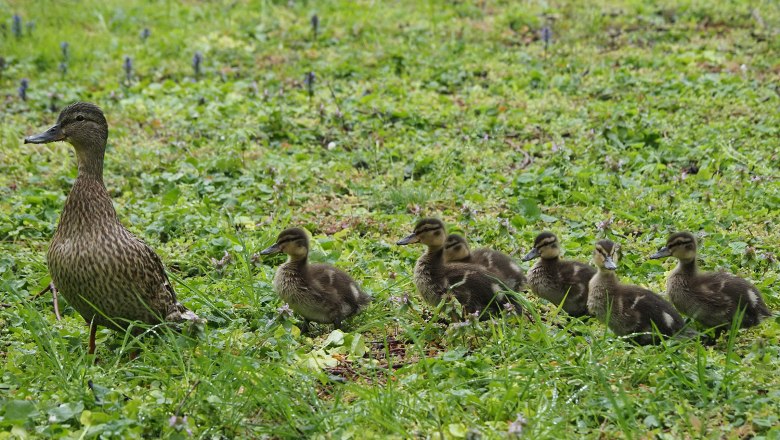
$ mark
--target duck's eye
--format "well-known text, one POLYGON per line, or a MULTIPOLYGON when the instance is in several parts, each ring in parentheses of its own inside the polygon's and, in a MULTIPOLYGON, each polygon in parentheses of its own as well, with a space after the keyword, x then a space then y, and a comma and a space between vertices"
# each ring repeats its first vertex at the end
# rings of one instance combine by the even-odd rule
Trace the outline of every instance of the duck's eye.
POLYGON ((85 120, 84 116, 82 115, 77 115, 75 120, 80 122, 85 120))

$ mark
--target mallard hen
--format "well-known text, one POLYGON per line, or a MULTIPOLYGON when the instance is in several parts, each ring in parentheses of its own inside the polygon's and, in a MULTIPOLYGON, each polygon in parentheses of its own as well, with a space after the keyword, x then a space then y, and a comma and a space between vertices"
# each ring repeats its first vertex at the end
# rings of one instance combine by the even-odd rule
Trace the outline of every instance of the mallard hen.
POLYGON ((308 331, 309 321, 334 324, 335 328, 340 328, 342 321, 358 313, 371 302, 371 297, 364 292, 346 272, 327 264, 308 264, 309 240, 305 230, 298 228, 289 228, 280 233, 275 243, 259 253, 264 255, 282 252, 288 255, 287 261, 278 268, 273 279, 274 290, 293 310, 304 318, 302 329, 304 333, 308 331))
POLYGON ((757 288, 746 280, 725 272, 700 273, 696 264, 697 247, 695 237, 687 232, 678 232, 670 235, 665 246, 649 258, 655 259, 673 256, 679 260, 677 267, 673 270, 666 282, 667 293, 675 306, 681 312, 707 327, 724 329, 731 324, 737 314, 744 310, 741 327, 745 328, 757 325, 771 314, 757 288))
POLYGON ((75 148, 78 166, 78 175, 68 196, 47 255, 47 262, 53 283, 68 302, 90 324, 89 353, 94 354, 96 329, 98 325, 124 331, 132 320, 154 325, 167 321, 179 322, 185 320, 200 321, 198 317, 179 302, 160 258, 151 248, 121 225, 117 217, 110 197, 103 182, 103 166, 108 134, 107 120, 100 108, 91 103, 77 102, 62 110, 56 124, 43 133, 25 138, 25 143, 41 144, 65 140, 75 148))
POLYGON ((491 249, 485 248, 481 248, 471 251, 464 237, 457 234, 450 234, 445 243, 444 259, 446 263, 457 262, 464 263, 475 264, 484 268, 490 273, 494 275, 510 289, 516 291, 522 289, 526 282, 526 278, 520 266, 509 256, 501 252, 491 249))
POLYGON ((532 292, 558 306, 563 302, 562 309, 570 315, 577 317, 587 315, 588 284, 590 280, 596 273, 596 269, 589 265, 571 260, 564 260, 560 258, 560 247, 558 239, 555 235, 549 232, 542 232, 535 239, 533 249, 524 257, 524 261, 540 258, 528 272, 528 285, 532 292))
POLYGON ((615 273, 618 259, 618 246, 610 240, 601 240, 596 243, 593 257, 599 272, 589 281, 588 307, 589 313, 606 324, 617 336, 635 335, 631 339, 642 346, 659 342, 654 329, 666 336, 674 336, 681 332, 685 325, 684 320, 671 304, 650 290, 634 285, 622 284, 615 273))

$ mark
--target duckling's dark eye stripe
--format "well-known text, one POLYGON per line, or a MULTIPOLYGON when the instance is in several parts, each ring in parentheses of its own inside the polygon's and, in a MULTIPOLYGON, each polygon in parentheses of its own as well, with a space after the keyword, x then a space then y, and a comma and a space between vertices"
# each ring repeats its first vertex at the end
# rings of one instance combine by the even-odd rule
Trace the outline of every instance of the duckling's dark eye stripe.
POLYGON ((674 242, 669 244, 668 243, 668 247, 673 247, 690 244, 693 242, 690 240, 678 240, 674 242))
POLYGON ((440 229, 441 228, 437 226, 433 226, 431 227, 423 228, 416 231, 415 232, 416 234, 420 234, 423 233, 440 229))
POLYGON ((549 245, 553 244, 557 241, 555 239, 551 238, 543 241, 537 245, 537 248, 540 248, 549 245))

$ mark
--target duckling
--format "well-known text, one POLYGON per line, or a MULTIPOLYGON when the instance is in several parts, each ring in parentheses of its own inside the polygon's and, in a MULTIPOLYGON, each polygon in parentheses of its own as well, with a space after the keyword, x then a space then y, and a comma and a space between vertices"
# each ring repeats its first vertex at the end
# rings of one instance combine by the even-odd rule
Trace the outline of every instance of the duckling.
POLYGON ((516 291, 520 290, 526 282, 525 276, 521 268, 507 255, 498 251, 486 248, 481 248, 471 251, 464 237, 457 234, 451 234, 446 238, 444 256, 445 263, 456 262, 475 264, 484 268, 495 276, 501 281, 510 289, 516 291))
POLYGON ((273 282, 274 289, 280 297, 284 301, 297 313, 303 317, 304 321, 301 329, 304 333, 308 332, 309 322, 332 323, 337 329, 341 327, 342 321, 360 312, 371 302, 372 298, 363 291, 348 274, 333 266, 326 264, 308 264, 309 240, 305 231, 300 228, 288 228, 281 232, 273 245, 260 252, 261 255, 273 254, 282 252, 288 255, 288 260, 277 269, 273 282))
POLYGON ((444 263, 444 248, 447 235, 444 224, 436 218, 426 218, 419 221, 411 234, 398 241, 398 245, 421 243, 427 246, 427 251, 417 260, 414 271, 414 279, 417 289, 428 305, 437 306, 450 290, 468 313, 497 312, 506 307, 520 311, 520 305, 502 293, 502 287, 496 277, 480 266, 467 263, 444 263))
POLYGON ((681 332, 685 325, 684 320, 671 304, 650 290, 634 285, 621 284, 615 273, 617 266, 619 246, 609 240, 600 240, 595 244, 594 259, 599 271, 589 282, 589 292, 587 304, 589 312, 599 320, 606 323, 613 332, 619 336, 640 333, 632 338, 637 344, 644 345, 658 342, 653 333, 655 327, 662 335, 673 336, 681 332))
POLYGON ((594 268, 586 264, 570 260, 561 260, 560 255, 560 248, 558 238, 550 232, 542 232, 535 239, 533 248, 522 260, 528 261, 541 256, 539 261, 528 271, 528 285, 534 293, 558 306, 563 302, 563 310, 571 316, 578 317, 588 315, 587 301, 588 297, 588 283, 596 272, 594 268))
POLYGON ((78 175, 68 196, 47 255, 47 261, 53 284, 67 301, 90 325, 89 354, 94 354, 97 325, 117 330, 124 331, 132 320, 154 325, 166 321, 186 321, 203 322, 179 302, 160 258, 155 251, 125 228, 118 220, 110 197, 103 182, 103 165, 108 133, 107 121, 101 109, 92 103, 78 102, 63 109, 56 124, 43 133, 25 138, 25 143, 41 144, 62 141, 70 143, 75 149, 78 166, 78 175))
POLYGON ((735 316, 744 308, 744 314, 740 327, 745 328, 757 325, 771 314, 757 288, 746 280, 725 272, 699 273, 696 261, 697 245, 694 236, 687 232, 678 232, 670 235, 665 246, 649 258, 656 259, 672 256, 678 259, 679 263, 666 281, 667 292, 672 302, 680 311, 708 328, 720 327, 721 331, 731 324, 735 316))

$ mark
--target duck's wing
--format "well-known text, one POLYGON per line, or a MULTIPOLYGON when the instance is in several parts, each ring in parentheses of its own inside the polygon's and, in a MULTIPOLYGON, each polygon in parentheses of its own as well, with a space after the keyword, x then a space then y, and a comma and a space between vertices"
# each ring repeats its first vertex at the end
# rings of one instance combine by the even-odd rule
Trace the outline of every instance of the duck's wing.
POLYGON ((345 272, 333 266, 325 264, 312 264, 309 269, 309 273, 316 289, 331 298, 331 301, 336 301, 340 302, 345 301, 356 308, 369 302, 370 298, 350 276, 345 272))
POLYGON ((131 236, 132 240, 127 248, 128 267, 131 272, 130 280, 135 280, 135 284, 138 291, 134 292, 142 296, 152 310, 160 315, 167 321, 177 321, 198 319, 197 315, 190 311, 178 301, 176 293, 166 273, 164 264, 158 254, 144 242, 135 236, 131 236))
POLYGON ((698 276, 692 284, 691 289, 698 299, 712 307, 728 307, 734 311, 738 305, 745 308, 754 314, 769 316, 770 314, 762 296, 756 287, 747 280, 725 272, 710 272, 698 276))
POLYGON ((448 289, 452 291, 457 299, 471 313, 488 309, 498 310, 501 304, 506 302, 506 296, 502 293, 504 289, 500 280, 493 275, 486 272, 479 266, 461 263, 452 263, 444 266, 444 274, 448 289))
POLYGON ((558 274, 561 284, 569 289, 568 297, 587 297, 588 291, 588 286, 591 279, 597 272, 595 268, 589 265, 575 261, 565 261, 559 264, 558 274))
POLYGON ((486 248, 481 248, 472 252, 472 257, 475 263, 483 266, 493 273, 499 275, 508 286, 513 289, 517 289, 526 283, 526 277, 521 267, 509 256, 499 251, 486 248))

